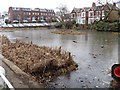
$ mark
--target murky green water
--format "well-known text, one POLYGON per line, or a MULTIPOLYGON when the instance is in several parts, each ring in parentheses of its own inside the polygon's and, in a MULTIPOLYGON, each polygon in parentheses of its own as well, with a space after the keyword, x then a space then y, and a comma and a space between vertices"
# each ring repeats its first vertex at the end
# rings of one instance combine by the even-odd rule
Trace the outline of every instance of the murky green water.
POLYGON ((20 30, 21 31, 7 32, 1 32, 1 34, 4 34, 8 36, 13 42, 14 40, 15 42, 16 38, 21 40, 24 41, 28 42, 32 41, 34 43, 39 45, 43 45, 51 47, 57 47, 62 46, 62 49, 69 51, 73 54, 74 58, 74 59, 79 65, 78 70, 72 72, 68 74, 61 76, 55 78, 52 82, 48 83, 47 87, 54 87, 61 88, 59 87, 76 88, 105 88, 110 87, 110 81, 112 80, 110 72, 111 67, 114 63, 118 63, 118 34, 114 32, 103 32, 89 31, 85 31, 83 30, 79 32, 84 32, 87 34, 83 35, 62 35, 50 33, 52 31, 50 30, 35 30, 27 31, 29 30, 24 31, 20 30), (78 43, 76 43, 72 41, 76 41, 78 43))

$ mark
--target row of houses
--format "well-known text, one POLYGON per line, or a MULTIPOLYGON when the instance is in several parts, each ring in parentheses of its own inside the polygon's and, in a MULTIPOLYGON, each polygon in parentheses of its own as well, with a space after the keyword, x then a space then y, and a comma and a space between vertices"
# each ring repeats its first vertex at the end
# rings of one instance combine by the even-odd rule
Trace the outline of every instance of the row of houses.
MULTIPOLYGON (((91 7, 77 8, 72 8, 74 9, 70 12, 72 13, 64 14, 64 16, 62 16, 62 20, 65 21, 69 21, 76 20, 76 23, 81 24, 91 24, 95 22, 96 21, 102 20, 102 19, 106 18, 107 20, 114 21, 118 20, 118 12, 119 8, 116 5, 116 3, 111 4, 107 3, 103 5, 98 5, 97 7, 96 3, 93 3, 91 7), (109 16, 107 17, 104 16, 109 16)), ((59 15, 58 17, 56 12, 52 9, 43 9, 37 8, 33 9, 29 8, 15 7, 9 7, 8 14, 8 20, 13 23, 16 22, 21 22, 19 23, 28 22, 50 22, 48 23, 56 21, 59 17, 59 15)))
POLYGON ((54 10, 50 9, 43 9, 37 8, 33 9, 29 8, 13 7, 9 7, 8 13, 8 17, 10 22, 48 22, 55 21, 56 17, 55 19, 55 14, 54 10))
POLYGON ((118 20, 119 16, 118 18, 118 11, 119 9, 116 5, 116 3, 112 4, 107 3, 103 5, 96 6, 95 2, 94 4, 93 2, 92 7, 77 8, 73 8, 72 12, 69 14, 64 15, 66 16, 64 20, 65 21, 77 20, 75 21, 79 24, 91 24, 95 22, 96 21, 102 20, 106 18, 106 20, 110 21, 114 21, 118 20))

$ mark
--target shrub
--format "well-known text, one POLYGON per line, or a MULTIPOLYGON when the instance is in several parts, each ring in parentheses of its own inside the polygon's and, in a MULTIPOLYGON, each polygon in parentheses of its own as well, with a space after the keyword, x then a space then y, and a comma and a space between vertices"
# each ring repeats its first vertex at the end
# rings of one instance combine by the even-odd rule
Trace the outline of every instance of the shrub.
POLYGON ((57 28, 62 28, 62 23, 58 23, 54 26, 57 28))

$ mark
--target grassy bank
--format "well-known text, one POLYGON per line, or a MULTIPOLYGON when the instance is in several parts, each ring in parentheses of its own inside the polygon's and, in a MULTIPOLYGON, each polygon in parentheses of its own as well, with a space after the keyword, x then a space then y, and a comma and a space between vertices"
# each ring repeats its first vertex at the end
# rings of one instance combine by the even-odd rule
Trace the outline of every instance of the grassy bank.
POLYGON ((19 28, 13 27, 8 27, 6 28, 0 28, 0 31, 8 31, 21 30, 45 30, 50 28, 47 27, 19 27, 21 28, 17 27, 19 28))

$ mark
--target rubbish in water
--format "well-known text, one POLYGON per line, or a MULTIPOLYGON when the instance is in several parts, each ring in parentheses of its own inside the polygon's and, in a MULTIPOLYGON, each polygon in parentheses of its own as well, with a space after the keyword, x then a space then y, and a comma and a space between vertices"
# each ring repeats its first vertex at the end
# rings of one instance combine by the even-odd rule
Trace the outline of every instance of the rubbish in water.
POLYGON ((104 45, 101 45, 101 48, 104 48, 104 45))
POLYGON ((72 41, 75 43, 77 43, 77 41, 72 41))

